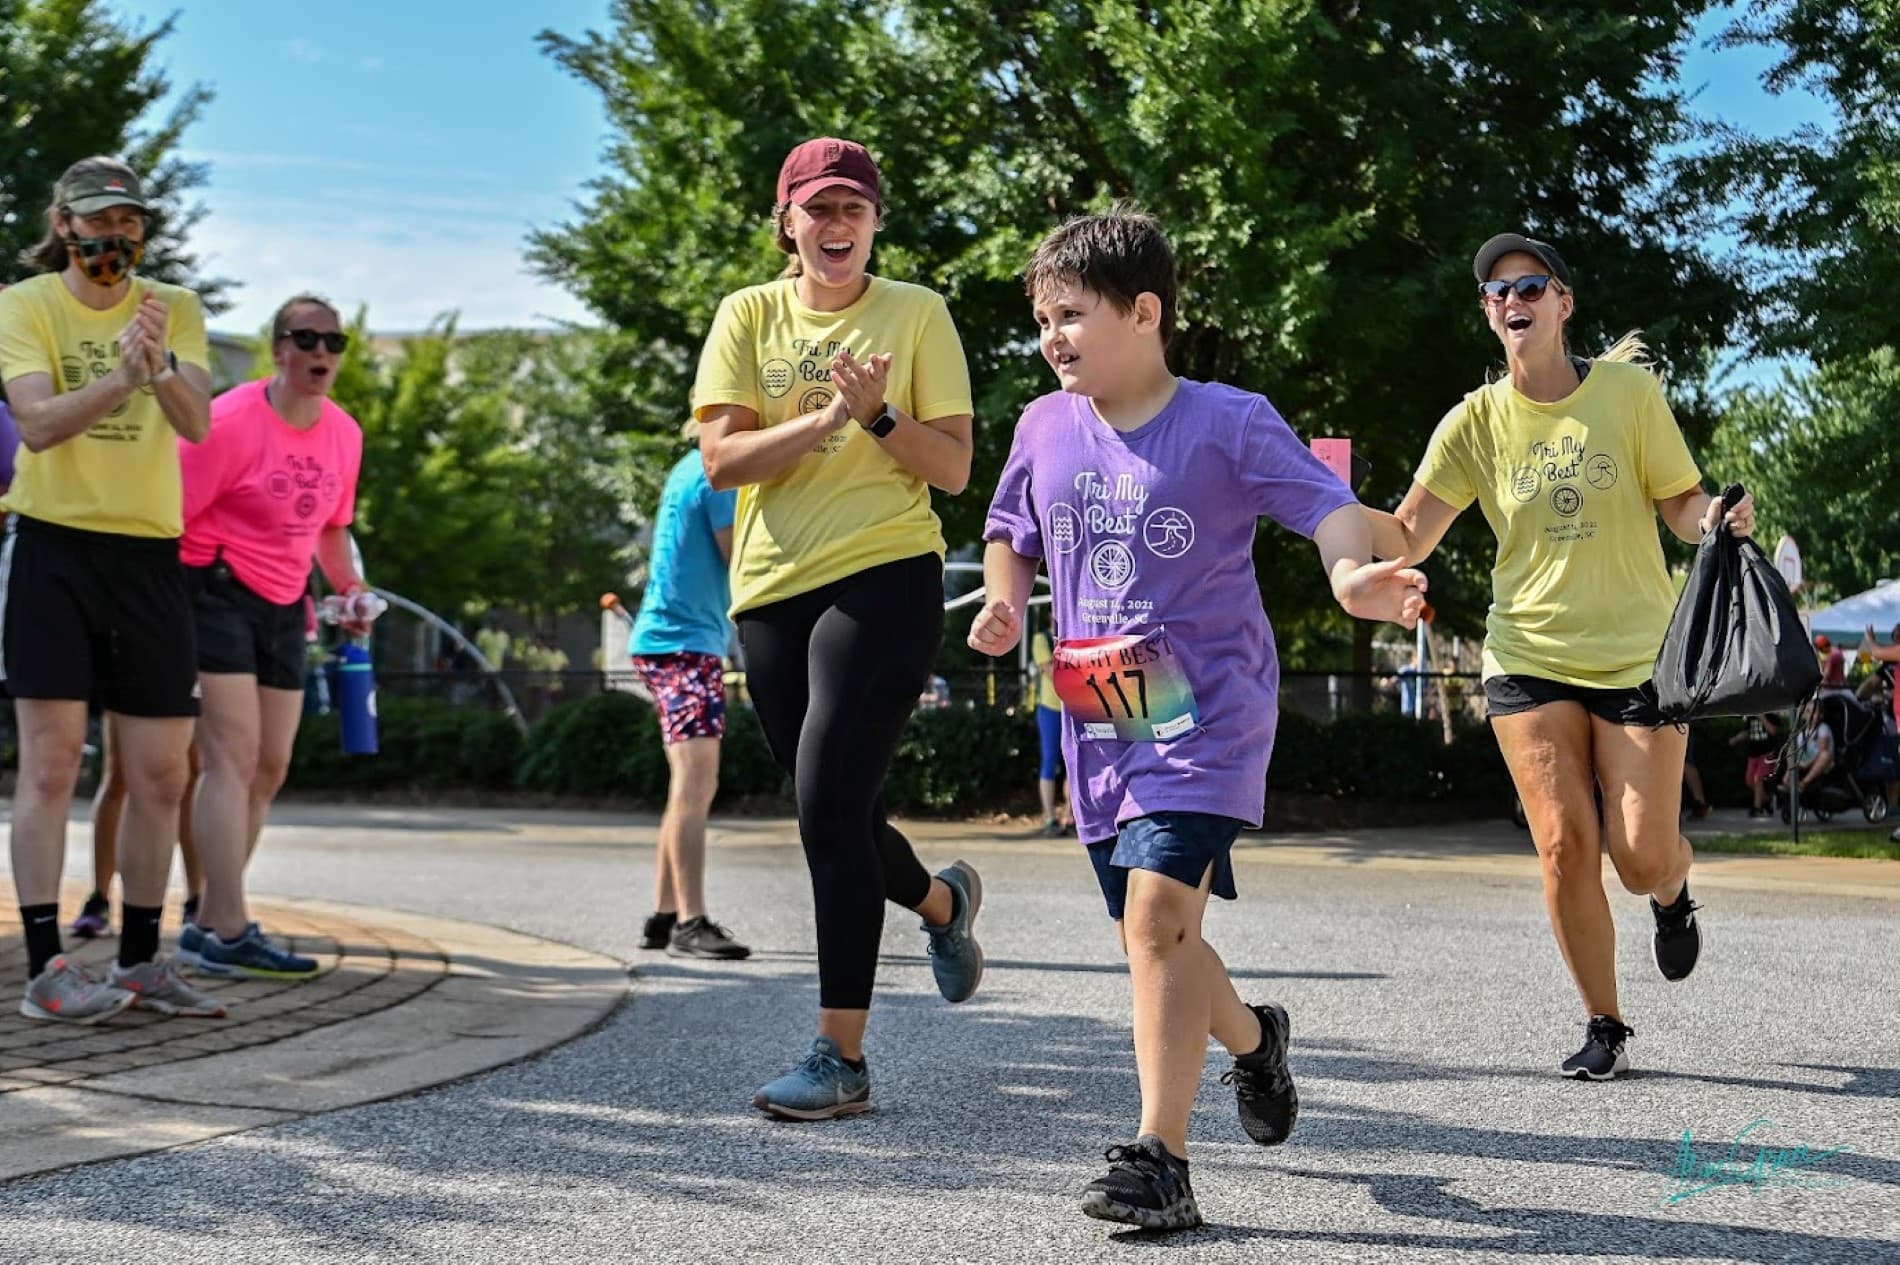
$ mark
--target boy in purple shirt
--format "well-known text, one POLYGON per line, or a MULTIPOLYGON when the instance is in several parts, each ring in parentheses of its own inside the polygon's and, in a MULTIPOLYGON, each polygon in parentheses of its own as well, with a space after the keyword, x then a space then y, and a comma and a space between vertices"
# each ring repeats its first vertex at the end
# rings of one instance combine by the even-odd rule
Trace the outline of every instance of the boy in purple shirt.
POLYGON ((994 656, 1014 648, 1039 559, 1048 565, 1058 637, 1053 669, 1064 707, 1064 745, 1075 817, 1130 964, 1141 1120, 1136 1142, 1109 1148, 1110 1171, 1083 1192, 1086 1215, 1156 1229, 1184 1229, 1201 1223, 1189 1181, 1186 1133, 1210 1034, 1236 1057, 1231 1073, 1244 1130, 1264 1146, 1285 1141, 1298 1111, 1287 1062, 1289 1019, 1281 1006, 1243 1004, 1201 928, 1207 896, 1236 897, 1230 851, 1239 830, 1262 822, 1266 769, 1277 718, 1278 664, 1251 557, 1260 516, 1315 540, 1338 603, 1354 617, 1416 624, 1426 579, 1399 560, 1372 564, 1369 528, 1352 493, 1300 443, 1265 398, 1230 387, 1174 378, 1164 354, 1175 323, 1176 281, 1172 252, 1152 217, 1119 209, 1066 222, 1039 245, 1026 273, 1042 350, 1062 388, 1029 404, 1020 421, 985 526, 987 604, 974 619, 969 645, 994 656))

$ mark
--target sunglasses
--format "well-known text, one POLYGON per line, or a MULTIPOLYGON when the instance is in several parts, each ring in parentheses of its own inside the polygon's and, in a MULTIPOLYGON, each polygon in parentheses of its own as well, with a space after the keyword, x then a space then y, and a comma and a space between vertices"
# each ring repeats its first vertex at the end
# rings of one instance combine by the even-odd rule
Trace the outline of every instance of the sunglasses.
POLYGON ((290 339, 299 351, 312 352, 321 344, 332 354, 341 355, 349 345, 349 335, 339 332, 323 332, 307 329, 289 329, 279 336, 279 341, 290 339))
POLYGON ((1549 275, 1525 275, 1513 281, 1495 280, 1481 283, 1479 288, 1482 301, 1489 304, 1503 304, 1513 290, 1523 301, 1533 303, 1542 299, 1549 288, 1554 285, 1561 291, 1562 285, 1549 275))

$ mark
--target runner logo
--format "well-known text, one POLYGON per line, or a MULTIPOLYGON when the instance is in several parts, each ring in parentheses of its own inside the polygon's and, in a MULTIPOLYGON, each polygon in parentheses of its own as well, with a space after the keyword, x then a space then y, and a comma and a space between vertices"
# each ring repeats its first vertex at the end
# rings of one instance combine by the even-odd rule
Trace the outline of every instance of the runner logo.
POLYGON ((1612 458, 1605 454, 1599 454, 1589 460, 1586 466, 1586 477, 1591 486, 1600 491, 1606 491, 1615 485, 1617 478, 1617 467, 1612 458))
POLYGON ((1189 551, 1194 543, 1195 531, 1193 519, 1180 509, 1171 506, 1159 508, 1148 515, 1143 530, 1144 544, 1158 557, 1165 559, 1179 558, 1189 551))

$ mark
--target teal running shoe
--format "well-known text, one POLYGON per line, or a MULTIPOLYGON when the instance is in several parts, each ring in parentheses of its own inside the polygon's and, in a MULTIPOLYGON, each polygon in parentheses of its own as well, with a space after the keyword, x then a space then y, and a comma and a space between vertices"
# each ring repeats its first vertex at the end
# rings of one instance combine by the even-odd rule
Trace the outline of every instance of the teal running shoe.
POLYGON ((194 922, 187 920, 183 925, 177 939, 174 959, 181 970, 196 972, 201 966, 201 955, 204 941, 206 937, 204 931, 194 922))
POLYGON ((868 1064, 861 1070, 852 1069, 843 1059, 836 1043, 827 1037, 817 1037, 807 1058, 790 1072, 762 1087, 753 1097, 753 1106, 772 1116, 788 1120, 813 1121, 866 1112, 870 1109, 868 1064))
POLYGON ((982 901, 982 883, 976 871, 968 862, 960 860, 936 875, 949 886, 953 897, 953 914, 947 925, 935 926, 926 922, 920 926, 929 936, 928 950, 934 975, 941 994, 950 1003, 965 1001, 976 992, 984 971, 984 955, 971 930, 982 901))

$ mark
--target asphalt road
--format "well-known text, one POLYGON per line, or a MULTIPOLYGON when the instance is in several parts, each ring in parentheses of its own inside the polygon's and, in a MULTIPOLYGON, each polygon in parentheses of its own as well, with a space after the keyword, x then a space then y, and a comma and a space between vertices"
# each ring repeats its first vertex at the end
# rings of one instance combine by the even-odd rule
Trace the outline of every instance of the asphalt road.
POLYGON ((1137 1119, 1126 980, 1085 859, 1066 846, 931 829, 927 863, 967 856, 983 871, 989 974, 977 998, 953 1009, 936 996, 913 915, 892 913, 869 1045, 876 1111, 817 1126, 769 1123, 747 1106, 751 1090, 802 1054, 816 998, 809 887, 783 823, 726 823, 713 852, 713 912, 760 951, 751 963, 711 966, 635 950, 648 895, 652 824, 578 815, 296 807, 269 834, 253 875, 256 891, 406 909, 497 924, 634 961, 632 1000, 594 1033, 532 1060, 437 1090, 162 1153, 0 1185, 0 1262, 665 1261, 1097 1261, 1158 1254, 1199 1261, 1504 1262, 1555 1259, 1850 1263, 1900 1261, 1900 902, 1870 894, 1829 895, 1809 883, 1699 886, 1710 944, 1692 980, 1668 986, 1648 960, 1648 916, 1639 899, 1615 894, 1635 1076, 1610 1085, 1569 1083, 1551 1071, 1579 1043, 1582 1017, 1548 931, 1531 869, 1508 834, 1477 832, 1478 846, 1442 863, 1377 864, 1380 848, 1321 864, 1305 853, 1250 847, 1238 867, 1241 901, 1214 909, 1209 930, 1248 997, 1289 1007, 1303 1114, 1291 1142, 1271 1151, 1246 1142, 1212 1053, 1193 1131, 1194 1183, 1209 1226, 1181 1236, 1121 1234, 1079 1215, 1076 1195, 1137 1119), (1685 1133, 1700 1163, 1808 1147, 1806 1165, 1672 1199, 1685 1133))

